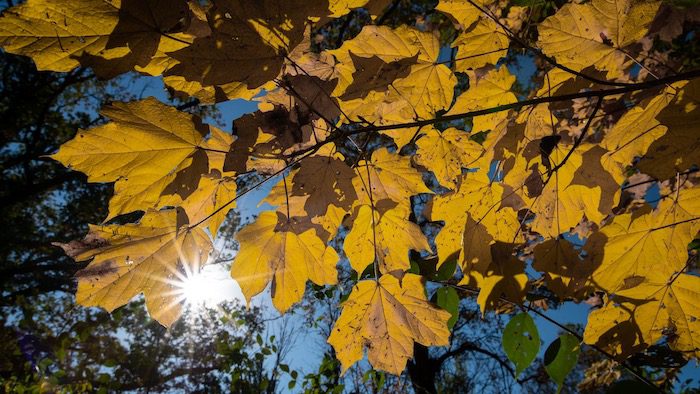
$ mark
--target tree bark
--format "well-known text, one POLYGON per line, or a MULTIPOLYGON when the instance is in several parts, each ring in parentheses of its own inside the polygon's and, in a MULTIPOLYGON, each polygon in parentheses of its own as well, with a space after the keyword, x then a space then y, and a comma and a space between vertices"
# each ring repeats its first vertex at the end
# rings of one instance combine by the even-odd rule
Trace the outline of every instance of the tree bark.
POLYGON ((408 374, 411 380, 411 383, 416 393, 421 394, 433 394, 437 393, 436 385, 435 384, 436 376, 440 369, 441 363, 437 360, 430 357, 427 346, 426 347, 417 343, 414 346, 414 359, 408 363, 408 374))

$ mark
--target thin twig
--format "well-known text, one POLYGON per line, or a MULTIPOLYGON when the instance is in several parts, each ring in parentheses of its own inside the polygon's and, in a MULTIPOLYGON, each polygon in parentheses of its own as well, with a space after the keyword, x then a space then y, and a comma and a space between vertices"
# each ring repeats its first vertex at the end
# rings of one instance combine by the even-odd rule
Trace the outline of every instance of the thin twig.
MULTIPOLYGON (((624 190, 638 186, 650 183, 658 182, 659 180, 655 178, 654 178, 638 182, 631 184, 624 185, 621 189, 624 190)), ((680 172, 679 175, 687 175, 700 171, 700 169, 693 169, 682 172, 680 172)))
POLYGON ((304 155, 297 158, 286 165, 286 166, 270 175, 244 191, 242 193, 238 194, 232 199, 196 223, 189 226, 190 229, 194 228, 200 225, 235 202, 235 201, 269 181, 271 179, 287 170, 289 168, 298 163, 315 152, 317 150, 310 150, 304 155))
MULTIPOLYGON (((498 296, 499 300, 503 302, 519 308, 522 310, 534 313, 547 321, 577 338, 581 343, 585 344, 601 354, 605 357, 619 364, 636 378, 647 385, 659 392, 663 392, 660 388, 623 360, 618 360, 614 355, 594 344, 590 344, 583 342, 583 336, 570 328, 555 320, 529 305, 522 304, 522 303, 513 301, 502 296, 498 296)), ((446 282, 434 282, 473 294, 478 294, 481 290, 470 288, 470 287, 451 284, 446 282)))
POLYGON ((551 169, 550 174, 554 173, 564 166, 573 153, 581 143, 585 137, 589 129, 596 114, 601 107, 603 101, 602 97, 598 97, 596 104, 592 113, 578 138, 575 140, 573 145, 561 162, 551 169))

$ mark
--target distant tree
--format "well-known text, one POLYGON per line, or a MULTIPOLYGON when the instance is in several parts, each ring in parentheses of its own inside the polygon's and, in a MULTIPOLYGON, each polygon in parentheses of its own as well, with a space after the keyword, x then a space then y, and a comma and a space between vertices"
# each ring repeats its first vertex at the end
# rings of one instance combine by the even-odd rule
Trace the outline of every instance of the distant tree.
POLYGON ((170 392, 275 393, 278 382, 285 374, 279 367, 285 359, 279 356, 281 347, 288 346, 288 338, 266 334, 260 311, 255 308, 248 310, 234 303, 226 303, 215 309, 189 309, 178 323, 168 329, 148 317, 142 302, 133 302, 111 314, 91 308, 75 308, 71 296, 45 295, 28 302, 22 300, 21 313, 0 318, 0 338, 3 344, 0 359, 0 386, 4 392, 170 392))

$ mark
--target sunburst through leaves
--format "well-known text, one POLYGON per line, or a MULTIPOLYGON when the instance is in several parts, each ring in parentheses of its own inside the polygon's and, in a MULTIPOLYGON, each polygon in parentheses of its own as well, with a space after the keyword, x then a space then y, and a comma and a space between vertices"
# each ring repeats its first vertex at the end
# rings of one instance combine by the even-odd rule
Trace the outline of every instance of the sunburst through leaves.
POLYGON ((246 301, 266 291, 281 314, 319 288, 334 290, 346 298, 329 340, 344 370, 367 354, 372 367, 400 375, 417 345, 444 346, 450 342, 448 305, 429 301, 436 288, 449 289, 463 299, 475 296, 483 316, 523 309, 535 314, 561 303, 600 300, 583 333, 569 332, 544 361, 560 386, 577 349, 576 338, 629 369, 624 358, 662 344, 686 359, 697 358, 700 320, 695 239, 700 229, 699 185, 700 65, 668 47, 682 45, 695 49, 691 12, 687 24, 663 20, 676 6, 655 1, 607 0, 550 4, 441 0, 427 18, 414 18, 408 23, 390 22, 401 2, 347 1, 189 1, 26 1, 0 16, 0 44, 6 51, 31 57, 40 69, 59 71, 91 66, 99 76, 110 77, 129 71, 160 77, 176 95, 209 105, 236 99, 256 99, 259 109, 236 120, 230 132, 207 124, 202 117, 151 98, 104 107, 105 123, 80 132, 50 157, 87 175, 89 182, 115 182, 106 223, 91 227, 86 238, 63 246, 69 254, 88 266, 78 272, 78 303, 113 310, 143 292, 150 315, 166 326, 176 321, 184 301, 195 304, 211 300, 209 279, 199 273, 228 214, 240 198, 276 181, 264 201, 272 205, 231 236, 240 248, 230 267, 246 301), (533 58, 533 77, 509 67, 516 55, 533 58), (341 25, 354 31, 329 40, 341 25), (124 214, 143 213, 137 221, 124 222, 124 214), (355 25, 347 21, 359 14, 367 16, 355 25), (653 184, 658 196, 640 189, 653 184))

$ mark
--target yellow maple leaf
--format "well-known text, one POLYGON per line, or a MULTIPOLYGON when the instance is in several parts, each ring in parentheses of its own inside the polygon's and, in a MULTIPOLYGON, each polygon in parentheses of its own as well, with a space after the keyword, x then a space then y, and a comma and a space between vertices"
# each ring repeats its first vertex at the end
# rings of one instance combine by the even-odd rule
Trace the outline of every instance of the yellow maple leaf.
POLYGON ((516 119, 517 123, 525 125, 523 136, 528 140, 539 140, 545 137, 553 135, 553 127, 558 121, 551 112, 548 104, 541 104, 524 109, 519 113, 516 119))
POLYGON ((214 86, 203 86, 200 82, 187 80, 183 77, 175 75, 170 75, 163 78, 163 81, 170 91, 178 97, 193 97, 198 99, 203 104, 209 104, 231 100, 238 99, 250 100, 261 92, 265 88, 270 89, 273 85, 265 85, 258 89, 248 89, 246 84, 241 82, 233 82, 226 84, 214 86))
POLYGON ((665 335, 671 348, 684 353, 688 357, 697 357, 700 346, 700 308, 697 301, 700 296, 700 278, 694 275, 678 273, 666 279, 647 279, 632 288, 619 291, 615 296, 622 300, 618 306, 611 302, 602 309, 592 313, 584 335, 584 341, 612 350, 614 354, 619 354, 625 356, 639 351, 658 342, 665 335))
POLYGON ((347 101, 359 98, 364 98, 371 92, 381 92, 393 89, 391 85, 395 80, 408 76, 410 72, 410 66, 415 63, 416 57, 407 58, 387 63, 377 56, 373 56, 368 58, 357 56, 351 52, 349 54, 352 61, 352 65, 355 70, 352 75, 352 83, 345 89, 341 99, 347 101))
POLYGON ((579 223, 584 216, 590 221, 598 223, 603 219, 604 215, 600 210, 601 200, 601 187, 597 185, 587 186, 573 183, 577 172, 584 164, 583 153, 590 149, 592 145, 584 144, 577 146, 569 144, 559 143, 553 147, 549 155, 542 154, 536 155, 525 165, 526 158, 520 156, 515 159, 515 167, 504 177, 504 182, 513 188, 531 212, 536 215, 531 224, 531 229, 546 237, 555 238, 560 234, 568 231, 579 223))
POLYGON ((406 117, 413 113, 421 118, 432 118, 437 111, 447 108, 452 102, 456 77, 446 65, 438 63, 440 44, 437 36, 429 32, 424 32, 405 26, 394 29, 384 26, 365 26, 357 37, 344 42, 340 48, 332 52, 342 65, 335 68, 346 79, 352 79, 352 75, 356 70, 351 54, 363 58, 376 57, 387 63, 415 57, 415 64, 411 65, 406 76, 395 80, 386 94, 376 95, 369 95, 365 97, 341 102, 344 111, 371 120, 372 109, 366 101, 379 102, 385 101, 395 106, 398 101, 401 108, 405 107, 406 117), (365 108, 368 114, 358 112, 358 108, 365 108))
POLYGON ((439 63, 440 43, 436 34, 413 31, 414 39, 420 49, 417 63, 410 68, 408 76, 394 81, 392 85, 398 95, 409 104, 414 113, 415 118, 429 119, 434 117, 438 111, 448 108, 454 98, 454 88, 457 83, 457 78, 447 65, 439 63))
POLYGON ((128 71, 137 65, 144 66, 149 64, 158 47, 163 32, 177 33, 177 27, 190 18, 186 0, 169 2, 167 7, 161 7, 156 3, 148 1, 110 0, 53 1, 49 0, 32 0, 5 11, 0 19, 0 46, 10 53, 30 56, 40 70, 48 70, 66 72, 75 68, 83 62, 90 62, 97 72, 109 76, 114 75, 113 69, 119 58, 127 63, 116 73, 128 71), (103 62, 97 59, 113 57, 110 62, 103 62), (151 18, 142 18, 149 13, 151 18))
MULTIPOLYGON (((650 333, 645 326, 636 322, 632 311, 636 306, 629 304, 623 304, 616 306, 611 302, 601 308, 593 311, 589 315, 583 337, 584 343, 596 345, 616 356, 625 357, 645 349, 647 340, 655 342, 661 337, 656 333, 656 338, 648 337, 644 338, 642 332, 650 333)), ((653 304, 639 305, 639 313, 653 310, 653 304)))
POLYGON ((98 306, 111 311, 123 305, 140 293, 144 294, 148 310, 151 316, 162 324, 169 326, 180 316, 184 297, 182 293, 182 283, 187 273, 205 263, 212 245, 210 239, 203 230, 196 228, 191 229, 183 228, 178 229, 175 210, 147 212, 137 224, 97 226, 91 225, 88 235, 81 241, 75 241, 61 246, 77 261, 86 261, 92 259, 87 267, 77 272, 78 285, 75 301, 84 306, 98 306))
POLYGON ((406 206, 400 205, 385 211, 381 214, 367 205, 361 205, 358 209, 351 229, 346 236, 344 243, 344 250, 354 270, 360 275, 367 266, 376 260, 381 273, 386 273, 394 271, 404 271, 410 268, 409 259, 409 250, 424 251, 430 251, 431 249, 427 239, 418 225, 408 220, 409 212, 406 206))
MULTIPOLYGON (((515 94, 511 92, 511 88, 516 79, 508 70, 504 65, 499 68, 491 70, 481 77, 471 71, 467 73, 470 79, 470 88, 459 96, 447 115, 457 114, 494 107, 515 102, 517 101, 515 94)), ((493 129, 495 125, 501 122, 508 117, 508 111, 502 111, 491 114, 478 116, 473 119, 473 124, 472 131, 477 132, 489 130, 493 129)))
POLYGON ((304 217, 308 215, 304 207, 310 196, 308 195, 296 195, 291 192, 291 179, 299 170, 292 170, 288 176, 283 176, 272 188, 265 198, 263 198, 258 206, 260 207, 262 204, 267 203, 273 206, 276 206, 278 211, 285 214, 288 210, 290 217, 304 217))
POLYGON ((601 160, 603 165, 619 183, 623 182, 626 168, 632 164, 636 158, 644 155, 651 144, 666 133, 667 127, 661 124, 655 117, 674 99, 676 89, 683 84, 674 84, 674 87, 667 88, 660 94, 643 102, 627 111, 611 129, 607 131, 600 145, 609 151, 601 160))
POLYGON ((564 187, 559 186, 555 180, 547 184, 539 197, 535 199, 530 208, 536 215, 531 225, 532 230, 546 237, 554 238, 563 233, 567 232, 580 223, 584 216, 591 222, 598 223, 605 217, 599 211, 601 192, 600 187, 589 188, 581 185, 571 185, 564 187))
POLYGON ((330 16, 336 18, 345 15, 351 11, 358 8, 366 8, 372 17, 377 15, 387 7, 391 0, 331 0, 329 3, 329 9, 331 12, 330 16))
POLYGON ((371 161, 361 160, 358 164, 356 170, 358 176, 352 179, 357 193, 358 199, 355 204, 372 205, 372 201, 377 201, 388 199, 400 204, 410 204, 409 197, 421 193, 433 193, 424 184, 420 172, 411 166, 410 158, 389 152, 386 148, 381 148, 372 153, 371 161))
POLYGON ((700 188, 683 189, 664 199, 654 211, 642 214, 625 214, 617 216, 608 224, 590 238, 585 248, 596 268, 592 275, 593 285, 611 294, 630 286, 630 281, 634 282, 641 278, 657 277, 667 280, 684 268, 688 255, 687 248, 700 229, 700 188))
MULTIPOLYGON (((344 113, 350 121, 357 122, 362 122, 366 121, 376 125, 391 125, 404 123, 406 119, 415 116, 415 113, 409 102, 405 100, 392 88, 385 91, 370 91, 365 98, 340 102, 344 113)), ((407 144, 415 133, 416 128, 399 128, 401 129, 387 130, 381 132, 393 138, 399 147, 407 144)))
POLYGON ((478 20, 475 24, 459 34, 456 39, 452 42, 451 47, 457 48, 456 59, 456 71, 465 71, 468 69, 477 69, 490 64, 495 65, 500 59, 506 55, 510 41, 504 30, 493 20, 485 17, 478 20))
POLYGON ((175 33, 175 34, 164 36, 160 39, 158 46, 155 52, 151 57, 149 63, 144 66, 137 65, 133 68, 140 73, 156 76, 162 75, 166 71, 178 62, 167 54, 183 48, 191 44, 194 37, 184 33, 175 33))
POLYGON ((401 280, 389 274, 380 277, 378 281, 364 280, 357 283, 348 298, 344 303, 342 312, 334 326, 328 341, 333 347, 344 371, 361 359, 366 347, 369 361, 374 368, 398 375, 404 370, 407 360, 413 356, 414 341, 427 346, 446 346, 449 342, 449 330, 446 323, 452 315, 448 312, 437 308, 428 302, 420 276, 412 274, 405 274, 401 280))
POLYGON ((234 179, 229 177, 222 177, 218 171, 200 177, 198 184, 197 189, 183 199, 181 195, 177 194, 164 196, 160 201, 160 204, 166 206, 170 205, 174 206, 178 206, 185 210, 191 225, 193 225, 201 221, 206 220, 210 231, 213 237, 216 237, 219 228, 225 219, 227 214, 230 209, 235 208, 235 202, 232 203, 236 196, 236 183, 234 179))
POLYGON ((236 234, 236 239, 240 245, 240 249, 234 260, 231 270, 231 275, 239 284, 244 295, 249 303, 252 297, 260 293, 270 284, 273 304, 282 314, 295 303, 302 299, 308 279, 319 285, 333 284, 337 283, 336 265, 338 261, 338 256, 334 249, 326 246, 313 229, 298 229, 294 222, 280 213, 272 211, 265 211, 252 223, 245 227, 236 234))
POLYGON ((261 203, 265 202, 277 207, 278 211, 289 215, 299 221, 308 221, 313 225, 320 225, 323 230, 318 229, 320 237, 326 241, 334 236, 343 219, 357 198, 352 182, 356 172, 345 164, 343 156, 330 144, 323 147, 317 152, 301 161, 298 168, 292 171, 275 185, 261 203))
POLYGON ((572 3, 566 4, 554 15, 546 19, 538 26, 539 38, 538 44, 545 54, 552 56, 561 64, 578 72, 592 65, 602 71, 606 71, 609 79, 621 76, 627 55, 621 50, 634 43, 646 34, 660 4, 656 1, 634 2, 630 0, 595 0, 589 3, 581 4, 572 3))
MULTIPOLYGON (((321 239, 326 243, 335 236, 343 220, 350 210, 330 204, 324 207, 326 210, 323 214, 317 215, 312 215, 307 212, 305 208, 310 196, 308 195, 298 195, 292 194, 289 175, 279 181, 271 190, 269 194, 262 200, 258 206, 267 203, 276 207, 276 211, 286 216, 289 215, 296 224, 298 228, 313 228, 321 239), (285 189, 285 182, 288 184, 285 189)), ((293 177, 296 171, 292 171, 291 176, 293 177)))
POLYGON ((292 196, 308 196, 304 204, 304 210, 311 216, 321 216, 326 214, 327 208, 332 205, 348 212, 353 202, 357 199, 356 192, 353 186, 353 181, 356 175, 352 168, 345 163, 343 155, 336 151, 332 145, 327 145, 311 156, 300 162, 298 171, 291 177, 291 189, 288 193, 292 196))
POLYGON ((430 215, 431 219, 435 221, 441 220, 445 222, 445 226, 439 232, 435 240, 438 252, 440 265, 452 258, 457 258, 460 265, 465 273, 475 270, 483 273, 492 262, 490 250, 484 247, 497 241, 508 242, 514 242, 521 239, 519 232, 520 224, 517 217, 517 212, 510 207, 502 206, 505 191, 502 185, 489 179, 486 170, 480 169, 479 171, 467 173, 457 191, 437 197, 433 200, 430 215))
POLYGON ((418 148, 415 158, 416 163, 432 171, 436 176, 441 185, 453 189, 456 185, 455 180, 462 172, 462 168, 467 168, 478 160, 484 152, 483 147, 471 139, 469 134, 455 128, 450 128, 441 132, 430 126, 421 130, 422 136, 415 142, 418 148))
MULTIPOLYGON (((162 192, 177 177, 177 172, 187 169, 193 165, 194 155, 205 144, 204 137, 209 131, 198 116, 181 112, 150 97, 145 100, 128 103, 118 103, 103 110, 102 114, 112 119, 109 123, 84 131, 80 131, 74 139, 62 145, 58 152, 50 157, 69 167, 87 174, 90 182, 116 182, 114 195, 110 201, 110 211, 107 220, 121 214, 156 207, 162 192)), ((201 167, 206 174, 207 159, 205 155, 201 167)))
MULTIPOLYGON (((469 2, 462 0, 440 0, 435 9, 446 14, 456 23, 466 28, 470 26, 479 19, 482 14, 480 10, 469 2)), ((490 0, 482 1, 475 1, 475 3, 481 6, 487 6, 494 2, 490 0)))
POLYGON ((660 179, 667 179, 673 177, 679 172, 683 172, 700 163, 700 141, 697 137, 696 132, 700 126, 700 81, 696 79, 683 86, 678 92, 672 103, 658 113, 656 119, 662 126, 667 128, 667 132, 648 147, 646 157, 639 162, 638 168, 643 172, 660 179))

